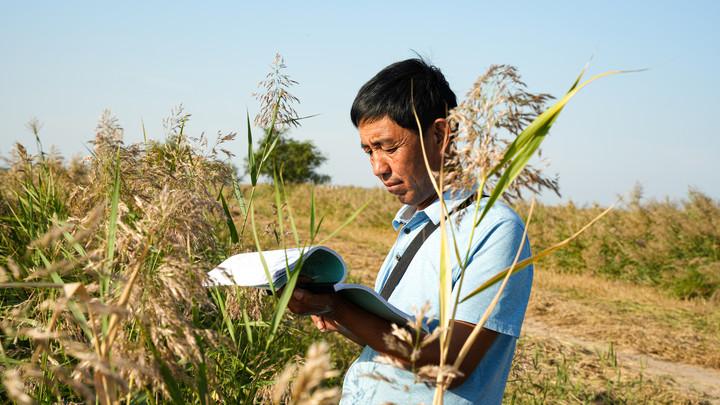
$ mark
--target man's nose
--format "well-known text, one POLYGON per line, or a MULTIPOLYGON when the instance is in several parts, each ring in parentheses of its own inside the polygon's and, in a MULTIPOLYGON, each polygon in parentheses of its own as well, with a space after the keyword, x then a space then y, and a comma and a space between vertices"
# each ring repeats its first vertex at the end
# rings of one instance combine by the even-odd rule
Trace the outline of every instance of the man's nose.
POLYGON ((381 179, 385 179, 390 173, 390 167, 382 156, 377 156, 376 158, 374 155, 371 161, 373 173, 375 176, 381 179))

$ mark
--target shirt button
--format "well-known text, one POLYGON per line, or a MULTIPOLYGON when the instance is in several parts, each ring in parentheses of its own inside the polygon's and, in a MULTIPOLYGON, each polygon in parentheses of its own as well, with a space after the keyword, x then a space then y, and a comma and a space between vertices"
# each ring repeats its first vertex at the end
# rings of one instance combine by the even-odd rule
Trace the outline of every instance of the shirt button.
POLYGON ((407 228, 406 226, 404 229, 403 227, 403 231, 405 234, 409 234, 411 231, 411 229, 407 228))
POLYGON ((402 257, 403 256, 399 253, 398 253, 395 255, 395 259, 399 261, 402 257))

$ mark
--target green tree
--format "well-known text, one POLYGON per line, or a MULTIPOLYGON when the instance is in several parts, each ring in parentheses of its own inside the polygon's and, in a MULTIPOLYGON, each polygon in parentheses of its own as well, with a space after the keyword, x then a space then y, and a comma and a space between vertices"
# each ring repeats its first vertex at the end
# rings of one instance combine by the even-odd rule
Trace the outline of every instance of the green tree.
MULTIPOLYGON (((268 160, 259 173, 272 179, 273 172, 282 173, 283 180, 287 183, 300 183, 311 182, 317 184, 328 183, 331 178, 327 175, 321 174, 316 171, 327 159, 311 141, 298 141, 287 137, 287 130, 283 130, 277 134, 275 129, 271 139, 277 138, 277 142, 273 151, 268 160)), ((265 135, 260 141, 260 146, 254 156, 256 160, 261 159, 263 151, 270 140, 268 136, 270 132, 266 130, 265 135)), ((248 171, 248 162, 246 158, 245 163, 245 170, 248 171)))

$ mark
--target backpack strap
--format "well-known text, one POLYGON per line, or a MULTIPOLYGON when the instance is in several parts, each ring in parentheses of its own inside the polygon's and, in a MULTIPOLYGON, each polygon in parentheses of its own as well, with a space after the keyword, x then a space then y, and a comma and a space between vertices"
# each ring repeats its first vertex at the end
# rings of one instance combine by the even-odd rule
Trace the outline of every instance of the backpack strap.
MULTIPOLYGON (((440 221, 436 224, 429 220, 428 222, 410 243, 391 272, 380 293, 380 295, 387 301, 402 278, 412 260, 426 239, 438 228, 440 221)), ((453 209, 448 216, 469 206, 476 199, 476 194, 474 193, 464 201, 464 202, 453 209)))

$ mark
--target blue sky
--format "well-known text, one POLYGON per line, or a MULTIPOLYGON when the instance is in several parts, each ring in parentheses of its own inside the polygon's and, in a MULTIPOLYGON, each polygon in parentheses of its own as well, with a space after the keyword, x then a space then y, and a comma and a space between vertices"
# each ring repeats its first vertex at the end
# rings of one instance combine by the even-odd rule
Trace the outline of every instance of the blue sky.
MULTIPOLYGON (((337 184, 376 185, 349 118, 349 107, 359 87, 383 66, 419 53, 441 68, 460 99, 490 63, 516 64, 531 90, 561 95, 588 60, 591 74, 611 69, 649 68, 645 72, 607 78, 588 87, 566 109, 546 141, 543 155, 552 161, 547 171, 559 174, 563 199, 543 195, 543 202, 610 203, 640 182, 648 199, 683 198, 691 186, 720 199, 720 142, 714 116, 720 109, 718 69, 720 58, 720 2, 606 2, 583 5, 578 2, 447 2, 440 8, 437 2, 313 2, 245 4, 238 2, 109 2, 71 2, 4 3, 0 10, 0 154, 6 155, 17 140, 31 147, 35 142, 24 124, 34 116, 44 124, 41 134, 44 145, 56 145, 64 155, 84 154, 102 110, 109 107, 119 119, 128 142, 142 139, 141 120, 153 139, 163 137, 162 120, 180 102, 192 116, 189 126, 191 134, 237 131, 242 135, 245 112, 256 113, 257 104, 252 95, 277 51, 285 57, 289 74, 300 83, 294 91, 301 101, 297 109, 301 115, 319 114, 291 133, 294 138, 313 140, 330 159, 321 169, 337 184)), ((243 135, 231 145, 240 166, 246 147, 243 135)))

